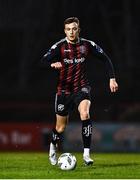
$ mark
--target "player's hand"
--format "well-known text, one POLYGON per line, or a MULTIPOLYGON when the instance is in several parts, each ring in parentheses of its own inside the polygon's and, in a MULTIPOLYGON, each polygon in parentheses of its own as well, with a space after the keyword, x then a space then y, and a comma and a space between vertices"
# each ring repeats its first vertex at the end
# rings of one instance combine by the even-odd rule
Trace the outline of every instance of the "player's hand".
POLYGON ((62 65, 61 62, 54 62, 56 63, 52 63, 51 66, 53 68, 57 69, 61 69, 62 65))
POLYGON ((111 78, 110 81, 110 88, 111 92, 116 92, 118 89, 118 85, 115 78, 111 78))

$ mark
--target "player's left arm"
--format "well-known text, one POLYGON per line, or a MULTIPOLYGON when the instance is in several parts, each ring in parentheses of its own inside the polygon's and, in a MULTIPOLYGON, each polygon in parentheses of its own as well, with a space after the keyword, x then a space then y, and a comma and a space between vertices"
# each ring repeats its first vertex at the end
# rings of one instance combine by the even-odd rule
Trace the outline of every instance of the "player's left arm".
POLYGON ((102 50, 103 51, 99 52, 100 59, 104 62, 106 68, 109 74, 110 82, 109 80, 109 85, 111 92, 116 92, 118 89, 118 84, 116 80, 115 75, 114 68, 110 58, 106 55, 106 53, 102 50))
POLYGON ((92 44, 91 42, 93 52, 95 53, 97 57, 99 57, 100 60, 104 63, 106 68, 109 75, 110 81, 109 80, 109 85, 111 92, 116 92, 118 89, 118 84, 115 77, 114 68, 112 63, 111 60, 103 50, 101 47, 96 44, 92 42, 92 44))

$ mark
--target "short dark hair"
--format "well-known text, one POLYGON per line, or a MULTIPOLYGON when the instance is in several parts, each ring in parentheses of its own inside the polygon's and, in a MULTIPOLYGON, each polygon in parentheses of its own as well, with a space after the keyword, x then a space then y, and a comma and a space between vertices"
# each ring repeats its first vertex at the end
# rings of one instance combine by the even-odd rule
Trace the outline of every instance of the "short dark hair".
POLYGON ((70 17, 66 19, 65 18, 64 24, 64 28, 66 24, 69 24, 74 22, 78 24, 79 27, 80 25, 80 23, 78 18, 76 17, 70 17))

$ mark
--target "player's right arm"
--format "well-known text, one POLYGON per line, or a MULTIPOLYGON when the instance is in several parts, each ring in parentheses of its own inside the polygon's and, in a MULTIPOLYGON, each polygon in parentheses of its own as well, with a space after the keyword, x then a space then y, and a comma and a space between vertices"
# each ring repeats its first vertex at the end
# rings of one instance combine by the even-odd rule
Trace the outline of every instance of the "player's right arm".
POLYGON ((56 63, 52 63, 51 66, 53 68, 57 69, 61 69, 62 65, 61 62, 54 62, 56 63))
POLYGON ((53 68, 58 69, 62 66, 61 63, 60 61, 59 63, 60 55, 60 50, 59 45, 58 47, 55 43, 47 52, 48 53, 45 53, 41 60, 41 63, 53 68))

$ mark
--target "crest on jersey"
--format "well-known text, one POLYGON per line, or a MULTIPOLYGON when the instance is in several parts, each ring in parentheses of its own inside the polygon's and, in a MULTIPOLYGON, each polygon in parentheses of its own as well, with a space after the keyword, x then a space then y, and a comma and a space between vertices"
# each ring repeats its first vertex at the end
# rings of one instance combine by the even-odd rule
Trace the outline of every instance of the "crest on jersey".
POLYGON ((87 53, 86 52, 86 47, 83 45, 81 45, 80 48, 80 52, 83 54, 87 53))

